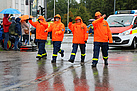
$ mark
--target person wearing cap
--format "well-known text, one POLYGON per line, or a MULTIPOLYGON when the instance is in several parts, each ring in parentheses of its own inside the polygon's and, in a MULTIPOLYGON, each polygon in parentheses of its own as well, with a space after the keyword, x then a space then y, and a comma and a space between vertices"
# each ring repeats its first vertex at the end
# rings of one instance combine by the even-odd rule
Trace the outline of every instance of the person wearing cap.
POLYGON ((94 29, 94 51, 92 61, 92 67, 96 67, 97 63, 98 63, 98 59, 100 50, 100 46, 101 48, 104 61, 104 64, 107 65, 108 65, 108 60, 107 62, 108 58, 108 51, 109 47, 108 46, 108 40, 109 42, 109 43, 113 43, 112 35, 110 30, 109 27, 108 22, 103 19, 106 17, 105 13, 102 17, 102 14, 100 12, 96 12, 95 14, 95 18, 96 20, 92 22, 94 29))
POLYGON ((80 46, 81 54, 81 63, 84 63, 86 53, 85 55, 85 49, 88 37, 88 30, 86 24, 84 24, 80 16, 77 16, 75 19, 76 23, 72 24, 72 20, 70 17, 70 21, 68 25, 69 29, 72 31, 73 35, 73 46, 71 47, 73 47, 70 58, 68 61, 72 63, 74 62, 78 47, 78 44, 80 46))
POLYGON ((61 21, 61 16, 58 14, 54 16, 54 22, 44 31, 47 32, 52 32, 52 36, 53 46, 53 54, 52 58, 51 63, 56 63, 57 55, 58 51, 61 55, 61 57, 64 57, 64 50, 60 49, 61 45, 61 43, 63 40, 65 30, 65 26, 64 25, 61 21))
POLYGON ((46 22, 44 17, 43 16, 39 16, 38 19, 38 21, 34 22, 33 22, 31 18, 29 18, 29 22, 32 26, 36 28, 36 40, 38 43, 38 50, 39 48, 37 56, 35 57, 41 59, 42 58, 46 58, 47 57, 47 53, 45 49, 45 45, 47 38, 48 33, 43 31, 46 31, 44 30, 48 28, 48 23, 46 22))

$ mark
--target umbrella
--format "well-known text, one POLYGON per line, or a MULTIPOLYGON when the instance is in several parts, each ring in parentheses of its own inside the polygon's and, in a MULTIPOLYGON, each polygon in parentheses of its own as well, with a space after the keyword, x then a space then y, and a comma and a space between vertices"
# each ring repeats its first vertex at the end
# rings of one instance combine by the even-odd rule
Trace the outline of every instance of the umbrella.
POLYGON ((48 18, 47 21, 48 22, 50 22, 52 18, 48 18))
POLYGON ((30 18, 33 18, 33 16, 29 15, 31 16, 27 15, 23 15, 23 16, 18 17, 22 19, 20 20, 26 20, 30 18))
POLYGON ((92 22, 96 19, 90 19, 87 21, 92 22))
POLYGON ((0 12, 2 14, 21 14, 21 12, 16 9, 10 8, 6 9, 5 9, 0 12))

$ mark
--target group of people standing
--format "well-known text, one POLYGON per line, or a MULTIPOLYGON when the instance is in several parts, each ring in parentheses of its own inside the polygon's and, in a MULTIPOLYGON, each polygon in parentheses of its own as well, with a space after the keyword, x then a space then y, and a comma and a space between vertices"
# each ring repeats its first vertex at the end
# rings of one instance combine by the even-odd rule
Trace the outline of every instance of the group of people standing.
POLYGON ((10 16, 9 18, 9 14, 4 14, 3 21, 4 37, 5 37, 4 40, 4 50, 8 50, 7 45, 7 43, 9 39, 9 29, 12 24, 15 24, 14 28, 15 32, 14 30, 15 33, 14 38, 15 36, 14 50, 18 50, 18 45, 17 47, 19 40, 19 39, 21 36, 21 19, 19 18, 14 19, 16 18, 14 17, 11 18, 11 23, 9 20, 10 16))
MULTIPOLYGON (((47 54, 45 48, 45 43, 47 39, 48 32, 52 32, 53 49, 53 53, 51 62, 54 63, 56 63, 57 55, 59 52, 61 55, 61 57, 64 57, 64 50, 61 49, 61 43, 63 39, 65 30, 65 26, 64 25, 61 21, 61 16, 58 14, 54 16, 54 22, 50 24, 49 28, 48 25, 49 24, 45 21, 44 17, 40 16, 36 22, 33 22, 32 19, 29 19, 30 24, 36 28, 36 39, 38 43, 38 46, 39 50, 37 56, 35 57, 41 59, 39 58, 47 57, 47 54)), ((92 62, 92 67, 96 67, 98 60, 100 48, 101 46, 104 62, 105 65, 108 65, 108 48, 109 50, 108 44, 108 40, 110 44, 111 42, 112 44, 112 38, 111 31, 110 31, 108 23, 103 19, 106 17, 105 13, 102 17, 102 15, 100 12, 96 12, 95 14, 95 18, 96 20, 92 23, 94 28, 94 50, 92 62)), ((85 58, 86 54, 85 49, 88 37, 88 32, 86 24, 84 24, 80 16, 78 16, 75 18, 75 22, 73 25, 72 20, 70 17, 70 21, 68 25, 69 29, 72 31, 73 35, 73 47, 70 58, 68 61, 72 63, 74 63, 74 62, 78 47, 79 45, 81 52, 81 63, 84 63, 85 58)))
POLYGON ((11 48, 15 50, 15 51, 19 51, 20 49, 18 47, 19 43, 21 47, 22 44, 23 45, 27 45, 28 42, 29 32, 30 27, 28 23, 28 19, 23 19, 25 17, 22 16, 16 18, 11 15, 11 16, 8 14, 4 14, 2 25, 3 25, 4 39, 4 50, 7 50, 5 51, 9 50, 9 48, 7 48, 7 44, 9 39, 10 41, 14 42, 14 47, 9 47, 11 48), (20 17, 24 17, 23 18, 22 18, 20 17))
MULTIPOLYGON (((32 18, 29 18, 29 22, 32 26, 36 28, 36 41, 38 44, 38 53, 36 57, 37 58, 42 59, 40 58, 45 58, 47 57, 47 53, 45 48, 45 44, 47 40, 48 32, 52 32, 53 49, 53 53, 51 63, 56 63, 57 55, 59 52, 61 55, 61 57, 64 57, 64 50, 61 49, 61 43, 63 40, 65 30, 65 26, 64 25, 61 21, 61 16, 58 14, 54 16, 54 22, 49 24, 51 25, 49 27, 48 24, 43 16, 39 16, 37 21, 35 22, 32 21, 32 18)), ((109 43, 112 43, 112 38, 111 31, 110 31, 108 23, 103 19, 107 16, 104 14, 103 16, 100 12, 96 12, 95 14, 95 18, 96 20, 92 22, 94 29, 94 50, 92 62, 92 67, 96 67, 98 60, 100 49, 101 46, 104 62, 105 65, 108 65, 108 48, 109 50, 108 43, 109 40, 109 43)), ((84 63, 85 58, 86 54, 85 49, 88 38, 88 30, 86 24, 84 24, 80 16, 78 16, 75 18, 75 22, 73 25, 72 20, 71 18, 70 18, 68 26, 71 31, 72 31, 73 35, 73 47, 70 58, 68 61, 72 63, 74 63, 74 62, 78 47, 79 45, 81 52, 81 63, 84 63)), ((5 24, 9 25, 12 23, 8 22, 5 24)))

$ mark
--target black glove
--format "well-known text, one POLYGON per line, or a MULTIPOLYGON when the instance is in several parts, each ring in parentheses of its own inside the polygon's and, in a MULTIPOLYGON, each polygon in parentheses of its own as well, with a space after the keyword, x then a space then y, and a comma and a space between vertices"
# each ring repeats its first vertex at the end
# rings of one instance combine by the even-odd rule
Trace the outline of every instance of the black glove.
POLYGON ((32 18, 27 19, 30 20, 32 20, 32 18))
POLYGON ((40 19, 38 19, 39 24, 40 23, 40 19))
POLYGON ((69 18, 69 22, 72 22, 72 20, 73 19, 69 18))
POLYGON ((83 41, 86 43, 87 43, 87 41, 83 41))

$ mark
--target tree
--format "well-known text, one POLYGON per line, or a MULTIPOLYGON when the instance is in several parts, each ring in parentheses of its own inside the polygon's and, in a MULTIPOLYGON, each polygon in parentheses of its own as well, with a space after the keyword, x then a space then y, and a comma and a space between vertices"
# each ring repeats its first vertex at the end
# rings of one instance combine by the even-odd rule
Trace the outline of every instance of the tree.
MULTIPOLYGON (((95 14, 95 12, 99 11, 103 14, 106 14, 108 16, 112 14, 114 14, 114 0, 80 0, 80 3, 77 3, 76 0, 69 0, 69 11, 71 11, 74 17, 78 16, 79 15, 83 19, 84 23, 88 24, 88 19, 93 18, 94 18, 95 14)), ((67 19, 67 15, 68 9, 67 11, 68 5, 68 0, 56 0, 56 10, 55 12, 61 15, 63 22, 64 24, 65 22, 65 26, 67 26, 67 22, 66 24, 67 19)), ((116 10, 133 10, 137 9, 137 0, 116 0, 116 10)), ((48 18, 53 17, 54 13, 54 0, 47 0, 47 14, 48 18)))
POLYGON ((87 12, 86 7, 81 4, 77 12, 75 17, 78 16, 80 16, 85 24, 88 24, 88 20, 90 19, 89 13, 87 12))
MULTIPOLYGON (((63 20, 62 21, 65 26, 67 26, 67 14, 64 14, 63 20)), ((74 22, 74 16, 72 12, 70 10, 69 13, 69 18, 71 18, 74 22)))

